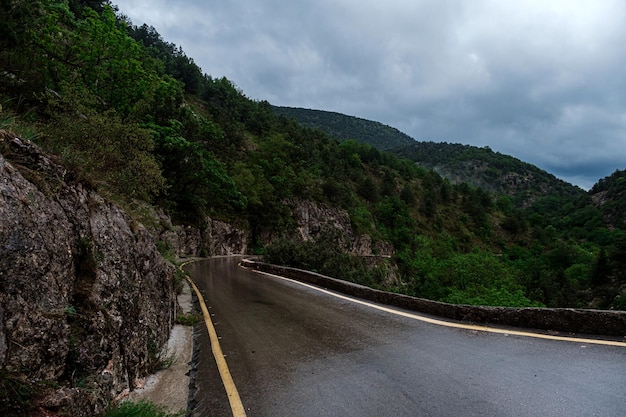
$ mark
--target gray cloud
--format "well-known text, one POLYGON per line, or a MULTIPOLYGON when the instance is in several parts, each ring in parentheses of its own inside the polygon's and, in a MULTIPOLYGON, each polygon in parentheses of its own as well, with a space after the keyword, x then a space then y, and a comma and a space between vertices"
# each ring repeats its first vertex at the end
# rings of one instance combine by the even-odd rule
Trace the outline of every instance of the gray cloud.
POLYGON ((419 140, 436 140, 485 146, 530 162, 586 189, 616 169, 626 169, 626 83, 622 74, 626 63, 626 49, 621 45, 626 37, 626 3, 620 0, 589 2, 581 0, 503 2, 498 0, 396 0, 389 2, 365 0, 320 0, 314 1, 242 0, 227 2, 200 0, 169 2, 163 1, 127 0, 119 8, 137 24, 151 24, 169 41, 180 45, 210 76, 231 78, 250 98, 267 100, 274 104, 330 110, 375 120, 396 127, 419 140))

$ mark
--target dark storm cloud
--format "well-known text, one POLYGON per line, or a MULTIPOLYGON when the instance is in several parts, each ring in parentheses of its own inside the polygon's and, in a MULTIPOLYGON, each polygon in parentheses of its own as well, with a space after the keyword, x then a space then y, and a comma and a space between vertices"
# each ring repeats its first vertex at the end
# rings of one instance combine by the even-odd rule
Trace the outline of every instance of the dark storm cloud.
POLYGON ((223 2, 204 0, 167 2, 163 1, 127 0, 120 7, 136 24, 147 23, 156 27, 166 40, 180 45, 210 76, 231 78, 250 98, 267 100, 274 104, 330 110, 375 120, 396 127, 419 140, 437 140, 486 146, 536 165, 587 189, 600 178, 626 166, 626 86, 622 75, 626 62, 625 33, 626 4, 619 0, 579 1, 552 1, 528 0, 510 3, 497 0, 460 1, 394 0, 387 2, 360 0, 324 0, 310 1, 242 0, 223 2))

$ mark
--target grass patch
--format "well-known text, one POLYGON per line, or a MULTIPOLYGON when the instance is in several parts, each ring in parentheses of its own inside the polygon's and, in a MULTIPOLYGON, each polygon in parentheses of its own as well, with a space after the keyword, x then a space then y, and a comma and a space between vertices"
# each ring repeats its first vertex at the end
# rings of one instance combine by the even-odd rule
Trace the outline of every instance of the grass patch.
POLYGON ((36 387, 31 383, 20 377, 4 371, 0 373, 0 415, 15 415, 25 413, 32 408, 32 398, 37 395, 36 387))
POLYGON ((151 373, 154 373, 164 369, 166 369, 173 365, 176 361, 176 352, 169 352, 164 350, 160 350, 154 337, 149 336, 147 344, 148 362, 148 368, 151 373))
POLYGON ((198 313, 193 312, 191 313, 183 313, 179 314, 176 318, 176 322, 179 324, 187 326, 192 326, 201 321, 202 320, 202 316, 198 313))
POLYGON ((169 241, 157 240, 156 245, 157 249, 164 259, 175 265, 177 261, 176 253, 174 249, 169 241))
POLYGON ((177 294, 181 294, 183 290, 183 284, 186 280, 187 275, 185 272, 178 268, 177 267, 173 277, 174 281, 174 287, 177 293, 177 294))
POLYGON ((2 105, 0 103, 0 130, 4 130, 12 132, 21 139, 36 141, 41 137, 41 135, 34 125, 25 123, 9 111, 3 111, 2 105))
POLYGON ((125 401, 115 404, 107 410, 105 417, 175 417, 184 415, 184 411, 174 414, 168 413, 164 407, 155 404, 144 400, 142 400, 137 402, 125 401))

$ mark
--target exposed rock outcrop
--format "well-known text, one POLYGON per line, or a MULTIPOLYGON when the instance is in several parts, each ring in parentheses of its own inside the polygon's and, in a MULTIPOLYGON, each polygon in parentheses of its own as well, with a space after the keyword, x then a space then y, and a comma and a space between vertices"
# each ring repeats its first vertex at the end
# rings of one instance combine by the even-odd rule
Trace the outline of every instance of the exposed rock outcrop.
POLYGON ((157 231, 158 235, 158 239, 170 245, 177 255, 181 257, 198 257, 239 254, 244 254, 248 252, 250 240, 250 233, 246 230, 234 226, 225 222, 206 217, 204 221, 204 227, 200 228, 187 225, 172 225, 171 220, 164 215, 159 215, 166 227, 161 231, 157 231))
MULTIPOLYGON (((0 371, 5 389, 9 384, 24 386, 25 398, 0 398, 0 414, 5 415, 20 412, 27 402, 35 402, 47 412, 62 412, 75 416, 97 416, 111 398, 127 389, 133 389, 136 379, 152 371, 158 360, 156 356, 168 339, 176 309, 173 268, 165 262, 157 250, 153 238, 141 224, 135 222, 125 213, 88 187, 75 180, 70 173, 40 152, 37 147, 5 131, 0 131, 0 272, 0 371)), ((11 397, 10 390, 0 390, 11 397)))
POLYGON ((344 247, 343 249, 360 256, 368 256, 372 255, 389 256, 393 254, 393 246, 388 242, 381 241, 373 242, 370 236, 356 233, 352 225, 348 212, 342 209, 315 202, 309 200, 297 199, 287 200, 286 203, 291 209, 296 226, 297 237, 305 242, 317 240, 325 230, 332 229, 339 232, 343 240, 344 247))
MULTIPOLYGON (((332 230, 340 236, 343 243, 342 249, 357 255, 366 256, 376 255, 383 256, 389 256, 393 254, 393 247, 389 242, 379 241, 373 241, 370 236, 356 233, 352 225, 349 215, 345 210, 305 199, 291 199, 283 202, 290 209, 294 226, 293 233, 288 237, 305 242, 317 241, 325 231, 332 230)), ((153 216, 159 219, 162 229, 152 231, 160 241, 166 242, 178 256, 185 257, 212 256, 250 253, 252 242, 252 235, 250 231, 219 220, 206 217, 201 228, 185 225, 173 225, 168 217, 164 214, 155 212, 153 216)), ((270 230, 261 230, 258 237, 261 242, 268 244, 280 237, 280 233, 270 230)))

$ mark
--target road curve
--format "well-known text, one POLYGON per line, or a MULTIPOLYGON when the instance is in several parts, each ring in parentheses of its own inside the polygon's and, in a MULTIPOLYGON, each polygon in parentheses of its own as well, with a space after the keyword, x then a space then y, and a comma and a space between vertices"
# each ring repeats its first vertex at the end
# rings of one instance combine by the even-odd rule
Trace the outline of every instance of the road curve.
MULTIPOLYGON (((540 339, 439 326, 386 312, 323 293, 297 283, 257 273, 237 267, 238 258, 215 258, 187 265, 187 269, 204 295, 222 350, 248 416, 317 416, 621 416, 626 412, 626 348, 540 339)), ((233 415, 211 351, 207 347, 197 357, 196 415, 209 416, 233 415)), ((198 335, 199 346, 210 346, 205 330, 198 335)))

